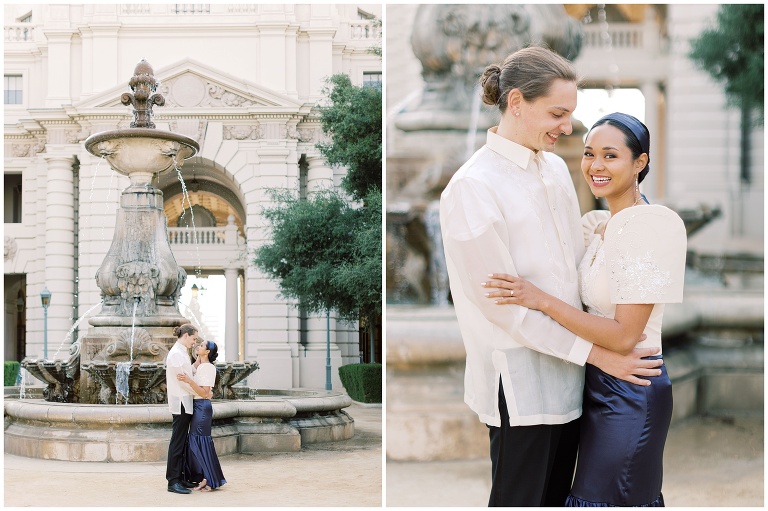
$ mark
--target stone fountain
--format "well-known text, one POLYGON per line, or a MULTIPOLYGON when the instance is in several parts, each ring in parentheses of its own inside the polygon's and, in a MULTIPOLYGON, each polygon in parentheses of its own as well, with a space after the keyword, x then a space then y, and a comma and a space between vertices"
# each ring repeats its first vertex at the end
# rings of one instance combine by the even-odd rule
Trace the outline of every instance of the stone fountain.
MULTIPOLYGON (((129 83, 133 93, 122 94, 122 104, 133 106, 134 119, 129 128, 96 133, 84 141, 87 152, 107 160, 113 170, 130 178, 130 185, 121 194, 113 241, 95 277, 102 296, 102 310, 89 320, 91 327, 85 336, 72 344, 68 360, 24 359, 21 366, 46 384, 42 399, 5 399, 5 452, 32 457, 81 461, 157 461, 165 459, 170 431, 171 416, 166 403, 165 356, 176 341, 173 328, 189 322, 178 310, 179 294, 186 280, 186 272, 177 264, 169 244, 162 192, 151 185, 153 175, 175 169, 183 186, 180 166, 199 151, 199 143, 181 134, 155 129, 152 107, 165 104, 150 65, 144 60, 139 62, 129 83)), ((260 367, 256 361, 216 363, 218 376, 214 388, 214 436, 219 454, 268 450, 298 450, 303 443, 347 439, 355 433, 352 419, 341 410, 352 402, 342 391, 289 391, 265 392, 237 385, 260 367)))

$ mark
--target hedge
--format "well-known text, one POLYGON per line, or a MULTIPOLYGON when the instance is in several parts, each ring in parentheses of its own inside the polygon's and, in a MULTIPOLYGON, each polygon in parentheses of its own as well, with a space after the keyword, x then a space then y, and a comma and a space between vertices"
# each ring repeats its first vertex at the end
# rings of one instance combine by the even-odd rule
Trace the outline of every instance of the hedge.
POLYGON ((20 369, 20 363, 17 361, 5 361, 4 364, 4 386, 12 386, 16 385, 16 383, 20 369))
POLYGON ((350 364, 339 367, 339 374, 341 381, 350 397, 355 401, 367 403, 382 403, 382 364, 375 364, 363 363, 361 364, 350 364))

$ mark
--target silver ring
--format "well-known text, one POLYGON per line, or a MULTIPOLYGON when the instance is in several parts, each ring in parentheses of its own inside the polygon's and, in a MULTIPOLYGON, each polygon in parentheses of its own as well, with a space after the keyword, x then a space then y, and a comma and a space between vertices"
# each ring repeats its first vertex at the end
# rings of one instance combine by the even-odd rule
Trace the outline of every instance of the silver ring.
POLYGON ((514 296, 514 291, 510 289, 510 296, 514 296))

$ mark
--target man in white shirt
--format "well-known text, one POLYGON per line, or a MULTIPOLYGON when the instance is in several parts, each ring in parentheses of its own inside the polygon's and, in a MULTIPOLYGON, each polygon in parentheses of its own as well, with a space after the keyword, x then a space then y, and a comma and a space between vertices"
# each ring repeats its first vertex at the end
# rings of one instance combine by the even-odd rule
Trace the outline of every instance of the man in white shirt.
POLYGON ((576 336, 539 311, 516 306, 499 306, 486 297, 482 284, 492 272, 518 275, 573 306, 581 307, 576 269, 585 250, 577 200, 568 169, 562 159, 551 153, 558 136, 572 132, 570 117, 576 105, 576 75, 570 63, 546 49, 531 47, 509 56, 502 66, 489 66, 483 77, 485 103, 498 105, 502 113, 500 125, 488 131, 487 143, 458 170, 442 194, 440 207, 441 227, 452 296, 467 355, 465 379, 465 401, 489 427, 493 476, 489 506, 562 506, 570 490, 577 450, 585 365, 586 361, 623 380, 635 375, 657 375, 659 362, 640 359, 656 353, 647 350, 623 357, 576 336))
POLYGON ((190 488, 195 487, 197 482, 186 481, 183 475, 184 456, 189 428, 193 412, 193 398, 196 394, 189 384, 178 380, 177 375, 183 372, 191 378, 194 372, 190 359, 189 350, 197 341, 197 329, 188 323, 175 328, 174 333, 179 338, 166 356, 166 383, 169 409, 173 416, 172 431, 168 452, 166 478, 168 482, 168 491, 183 494, 191 493, 190 488))

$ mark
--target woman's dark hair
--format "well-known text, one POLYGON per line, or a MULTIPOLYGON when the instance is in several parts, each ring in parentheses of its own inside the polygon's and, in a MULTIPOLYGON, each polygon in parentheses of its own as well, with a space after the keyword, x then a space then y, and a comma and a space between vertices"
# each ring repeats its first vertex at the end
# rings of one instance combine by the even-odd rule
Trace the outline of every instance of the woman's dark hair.
POLYGON ((178 338, 182 337, 184 334, 193 335, 197 332, 197 328, 196 328, 190 323, 183 324, 185 325, 178 326, 174 328, 173 333, 178 338))
POLYGON ((633 160, 636 160, 640 155, 644 153, 648 155, 648 162, 643 169, 639 172, 637 180, 641 183, 650 170, 650 147, 650 133, 646 126, 636 118, 627 114, 614 113, 605 116, 597 121, 590 130, 601 125, 609 125, 617 128, 625 135, 625 143, 632 153, 633 160), (646 147, 642 146, 644 141, 646 147))
POLYGON ((547 95, 553 82, 557 79, 574 82, 579 82, 578 75, 574 66, 567 60, 550 49, 537 46, 531 46, 519 50, 508 56, 501 65, 493 64, 487 67, 479 80, 483 89, 482 99, 485 104, 498 106, 502 114, 506 111, 509 93, 513 89, 519 89, 524 99, 528 102, 547 95))
POLYGON ((208 359, 210 363, 213 363, 216 359, 218 355, 218 348, 216 344, 214 342, 210 341, 206 341, 206 349, 209 350, 208 359))

